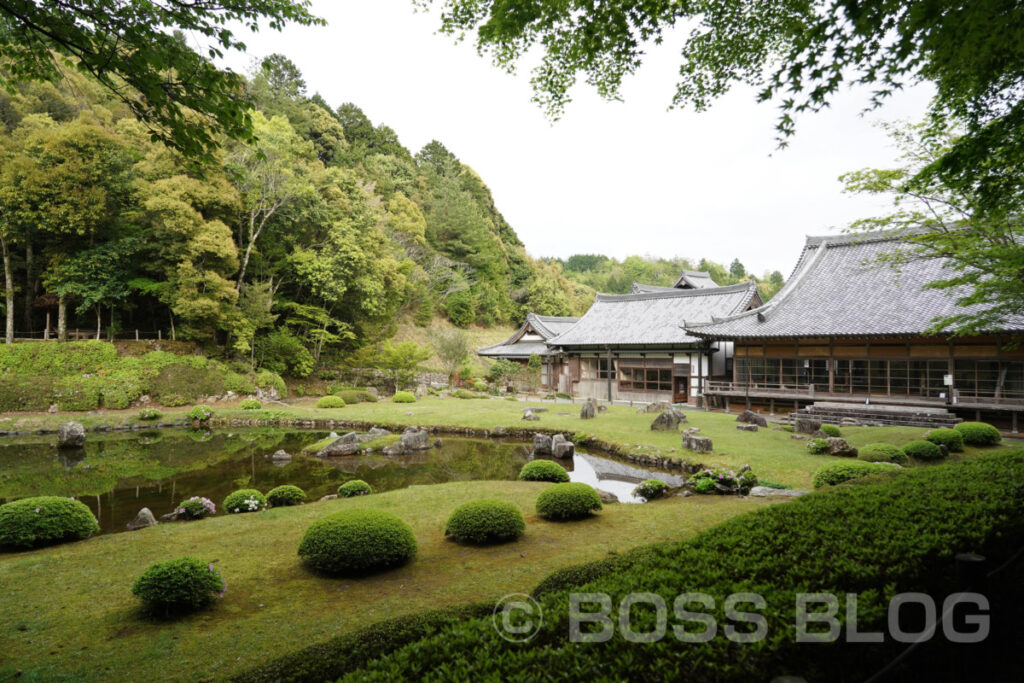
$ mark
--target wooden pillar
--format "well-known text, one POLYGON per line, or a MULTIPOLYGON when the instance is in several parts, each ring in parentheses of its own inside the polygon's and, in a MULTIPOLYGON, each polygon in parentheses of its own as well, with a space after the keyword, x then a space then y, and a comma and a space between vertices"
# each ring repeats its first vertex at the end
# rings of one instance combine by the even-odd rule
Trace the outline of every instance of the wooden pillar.
POLYGON ((46 314, 46 319, 44 331, 44 340, 49 340, 49 333, 51 321, 51 313, 49 309, 47 309, 46 314))
POLYGON ((139 341, 139 333, 138 329, 135 329, 135 340, 138 341, 139 341))
POLYGON ((609 403, 612 403, 613 398, 612 391, 612 382, 614 363, 610 347, 607 347, 607 399, 609 403))
POLYGON ((1015 410, 1011 413, 1012 427, 1012 432, 1016 434, 1018 431, 1018 414, 1015 410))
POLYGON ((770 412, 769 413, 770 415, 774 415, 775 411, 774 410, 775 403, 774 402, 774 398, 770 398, 770 404, 769 408, 770 412))

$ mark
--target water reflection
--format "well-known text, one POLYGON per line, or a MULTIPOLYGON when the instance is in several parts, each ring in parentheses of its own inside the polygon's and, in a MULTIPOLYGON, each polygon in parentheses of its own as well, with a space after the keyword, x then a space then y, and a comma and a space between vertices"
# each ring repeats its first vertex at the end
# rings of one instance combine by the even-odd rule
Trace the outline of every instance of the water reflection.
POLYGON ((631 466, 615 460, 579 453, 573 456, 572 469, 570 473, 570 481, 585 483, 593 487, 613 494, 622 503, 639 503, 646 502, 644 498, 634 495, 633 490, 643 481, 649 479, 658 479, 672 486, 681 486, 684 480, 681 476, 655 471, 651 471, 631 466))

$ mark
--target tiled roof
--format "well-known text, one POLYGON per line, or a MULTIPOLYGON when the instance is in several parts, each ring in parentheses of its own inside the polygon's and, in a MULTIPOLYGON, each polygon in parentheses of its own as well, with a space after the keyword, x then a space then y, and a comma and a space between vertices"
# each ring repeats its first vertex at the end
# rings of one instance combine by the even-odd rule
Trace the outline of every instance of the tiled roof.
POLYGON ((551 316, 544 316, 528 313, 526 321, 511 337, 502 343, 478 349, 477 354, 481 356, 504 358, 528 359, 532 354, 544 355, 550 351, 545 341, 523 341, 522 337, 531 330, 546 340, 556 336, 572 327, 580 319, 571 317, 551 316))
POLYGON ((536 354, 542 356, 550 352, 545 342, 537 341, 532 342, 504 343, 483 348, 477 349, 477 354, 481 356, 504 358, 517 358, 528 359, 531 355, 536 354))
POLYGON ((631 294, 662 292, 669 292, 676 291, 680 288, 674 287, 668 287, 664 286, 650 285, 634 282, 631 287, 631 294))
POLYGON ((713 316, 724 317, 745 309, 756 295, 756 284, 749 282, 736 285, 703 289, 674 289, 670 291, 617 295, 597 295, 594 303, 578 323, 562 334, 547 341, 550 346, 606 346, 685 345, 696 343, 697 339, 687 334, 682 327, 685 322, 709 321, 713 316))
MULTIPOLYGON (((706 323, 689 322, 687 332, 711 339, 772 338, 807 336, 852 336, 915 335, 928 331, 934 319, 972 311, 956 305, 956 300, 966 294, 966 290, 942 291, 922 288, 930 282, 950 277, 952 273, 941 259, 908 259, 897 268, 878 261, 878 256, 905 248, 895 236, 884 234, 848 235, 809 237, 792 276, 772 300, 758 308, 706 323)), ((1004 331, 1024 331, 1024 316, 1008 321, 1004 331)))
POLYGON ((580 319, 573 317, 549 316, 542 316, 531 313, 527 313, 527 320, 537 332, 539 334, 547 340, 565 331, 574 325, 580 319))
POLYGON ((714 288, 718 286, 712 279, 709 272, 703 271, 690 271, 684 270, 674 286, 677 288, 691 288, 695 289, 708 288, 714 288))

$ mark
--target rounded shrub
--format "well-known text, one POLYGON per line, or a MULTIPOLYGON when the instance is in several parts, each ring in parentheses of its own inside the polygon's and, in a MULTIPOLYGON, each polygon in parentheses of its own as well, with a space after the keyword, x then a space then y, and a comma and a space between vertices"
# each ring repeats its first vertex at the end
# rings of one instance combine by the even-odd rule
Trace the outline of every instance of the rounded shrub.
POLYGON ((361 574, 402 565, 411 560, 417 552, 417 542, 412 530, 406 523, 392 513, 378 510, 352 509, 331 514, 316 521, 305 531, 297 552, 311 568, 330 575, 361 574))
POLYGON ((525 521, 519 509, 512 503, 496 499, 482 499, 463 504, 454 510, 447 522, 445 534, 463 543, 480 544, 497 543, 514 540, 525 532, 525 521))
POLYGON ((822 438, 816 438, 808 441, 807 446, 808 451, 812 454, 827 454, 829 451, 829 444, 827 440, 822 438))
POLYGON ((0 505, 0 547, 22 549, 32 548, 88 538, 100 529, 95 517, 88 507, 79 501, 70 498, 51 496, 27 498, 0 505))
POLYGON ((872 475, 892 472, 896 470, 895 466, 887 464, 881 464, 856 461, 843 461, 822 468, 813 476, 812 483, 815 488, 839 484, 856 479, 872 475))
POLYGON ((644 481, 635 489, 633 493, 648 500, 652 500, 663 496, 668 492, 669 487, 665 482, 655 479, 649 479, 644 481))
POLYGON ((841 432, 838 426, 827 424, 822 424, 819 430, 829 437, 841 437, 841 432))
POLYGON ((223 502, 223 507, 229 514, 253 512, 267 508, 267 498, 257 490, 253 489, 241 489, 233 492, 228 495, 223 502))
POLYGON ((343 483, 338 489, 338 495, 345 498, 372 494, 373 490, 369 484, 362 480, 357 479, 343 483))
POLYGON ((413 393, 406 391, 399 391, 394 394, 392 401, 395 403, 413 403, 417 401, 413 393))
POLYGON ((208 406, 200 404, 193 407, 189 412, 187 416, 190 420, 197 421, 201 423, 207 422, 213 416, 213 411, 208 406))
POLYGON ((254 398, 246 398, 240 402, 240 408, 243 410, 259 410, 263 407, 260 401, 254 398))
POLYGON ((717 493, 717 489, 714 480, 709 478, 699 478, 694 480, 694 492, 700 494, 710 494, 717 493))
POLYGON ((998 444, 1001 440, 1001 435, 995 427, 989 424, 980 422, 961 422, 955 426, 955 430, 959 432, 962 436, 965 444, 976 446, 990 446, 998 444))
POLYGON ((949 452, 962 452, 964 449, 964 438, 962 434, 955 429, 940 428, 929 431, 925 436, 925 440, 938 445, 945 445, 949 452))
POLYGON ((346 407, 346 402, 340 396, 329 395, 321 398, 316 402, 316 407, 322 409, 336 409, 346 407))
POLYGON ((150 421, 159 419, 163 416, 162 412, 154 408, 142 408, 139 412, 138 416, 140 420, 150 421))
POLYGON ((860 448, 858 452, 858 459, 862 461, 871 462, 889 462, 899 464, 907 463, 908 458, 905 452, 899 447, 892 444, 884 443, 873 443, 860 448))
POLYGON ((304 502, 307 497, 305 492, 299 487, 292 485, 281 485, 270 490, 266 497, 267 503, 274 507, 278 507, 298 505, 304 502))
POLYGON ((534 460, 525 464, 522 468, 519 474, 519 480, 526 481, 545 481, 557 483, 567 482, 570 480, 567 472, 562 466, 554 462, 547 460, 534 460))
POLYGON ((902 447, 905 454, 911 458, 921 461, 933 461, 942 459, 944 456, 939 446, 931 441, 921 440, 917 440, 906 444, 902 447))
POLYGON ((575 520, 590 516, 592 512, 603 509, 599 494, 589 485, 582 483, 557 483, 542 491, 536 501, 537 514, 546 519, 559 521, 564 520, 575 520))
POLYGON ((194 520, 202 519, 208 516, 216 514, 216 505, 206 497, 194 496, 181 502, 178 506, 175 511, 181 519, 194 520))
POLYGON ((222 595, 226 587, 218 571, 210 564, 193 557, 185 557, 153 564, 133 584, 132 593, 141 599, 148 611, 164 616, 168 616, 196 611, 212 603, 218 595, 222 595))

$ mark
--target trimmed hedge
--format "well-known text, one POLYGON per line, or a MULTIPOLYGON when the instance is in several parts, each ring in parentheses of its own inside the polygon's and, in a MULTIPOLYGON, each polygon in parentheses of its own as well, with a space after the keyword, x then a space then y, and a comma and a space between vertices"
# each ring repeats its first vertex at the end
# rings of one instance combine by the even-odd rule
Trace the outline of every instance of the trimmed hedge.
POLYGON ((281 485, 270 490, 267 494, 266 499, 269 505, 276 507, 291 506, 298 505, 306 501, 307 497, 306 493, 300 487, 292 485, 281 485))
POLYGON ((931 441, 921 440, 916 440, 906 444, 902 448, 905 454, 911 458, 920 461, 933 461, 942 459, 944 457, 940 447, 931 441))
POLYGON ((454 391, 452 395, 460 399, 486 399, 489 397, 485 394, 479 393, 461 388, 454 391))
POLYGON ((456 508, 447 521, 445 534, 460 542, 480 545, 510 541, 518 538, 525 532, 525 521, 518 507, 509 502, 491 498, 468 502, 456 508))
POLYGON ((99 531, 98 521, 88 507, 79 501, 69 498, 53 496, 44 496, 23 499, 0 505, 0 548, 26 549, 85 539, 99 531))
POLYGON ((588 484, 573 482, 571 483, 556 483, 546 489, 539 494, 536 501, 536 509, 538 514, 545 519, 556 521, 578 520, 589 516, 603 507, 598 493, 588 484))
POLYGON ((366 481, 358 480, 351 480, 340 485, 338 489, 338 495, 345 498, 373 494, 373 489, 366 481))
POLYGON ((924 437, 924 439, 937 445, 945 445, 949 452, 962 452, 964 449, 964 442, 963 435, 955 429, 940 428, 929 431, 924 437))
POLYGON ((367 391, 358 389, 344 389, 333 392, 333 394, 343 399, 348 404, 356 404, 364 402, 376 402, 376 397, 367 391))
POLYGON ((243 410, 259 410, 263 407, 259 400, 252 398, 247 398, 240 401, 239 407, 243 410))
POLYGON ((141 599, 147 611, 163 616, 169 616, 194 612, 210 604, 227 589, 219 573, 212 564, 192 557, 182 558, 156 563, 146 570, 133 584, 132 593, 141 599))
POLYGON ((222 506, 224 510, 230 514, 239 513, 255 512, 267 508, 267 498, 259 491, 255 489, 241 489, 230 493, 224 500, 222 506))
POLYGON ((344 408, 346 405, 346 401, 339 396, 329 395, 321 398, 316 402, 316 407, 320 409, 335 409, 344 408))
POLYGON ((889 462, 899 464, 903 464, 908 461, 908 457, 901 448, 892 444, 884 443, 875 443, 864 446, 858 450, 858 459, 867 462, 889 462))
POLYGON ((414 394, 407 391, 397 391, 392 398, 393 403, 413 403, 417 401, 414 394))
POLYGON ((655 479, 649 479, 644 481, 635 489, 633 493, 648 500, 652 500, 663 496, 669 491, 669 486, 663 481, 655 479))
POLYGON ((961 422, 955 426, 955 430, 959 432, 962 436, 965 444, 976 446, 990 446, 997 445, 1001 440, 1001 435, 995 427, 989 424, 980 422, 961 422))
POLYGON ((544 481, 556 483, 568 482, 570 479, 565 469, 557 463, 547 460, 538 459, 526 463, 521 469, 518 479, 524 481, 544 481))
POLYGON ((896 468, 892 466, 858 461, 849 461, 836 463, 822 468, 813 476, 812 482, 813 488, 820 488, 824 486, 832 486, 856 479, 877 474, 882 474, 894 472, 896 468))
POLYGON ((417 543, 411 527, 392 513, 380 510, 354 509, 339 512, 323 517, 312 524, 304 533, 297 552, 312 569, 328 575, 345 575, 362 574, 403 565, 412 559, 417 551, 417 543))
MULTIPOLYGON (((869 647, 840 638, 832 644, 810 645, 796 641, 795 594, 818 591, 839 596, 841 621, 845 594, 857 593, 858 630, 887 632, 888 604, 897 593, 920 590, 941 599, 958 590, 953 556, 968 551, 987 556, 992 567, 1001 566, 1024 542, 1024 515, 1020 515, 1024 488, 1024 452, 1017 451, 914 470, 889 479, 858 482, 805 496, 791 503, 767 507, 734 518, 691 539, 654 546, 645 556, 608 573, 601 570, 539 596, 544 619, 538 634, 526 644, 504 641, 489 615, 467 619, 372 662, 344 679, 353 681, 430 680, 523 680, 540 670, 563 673, 596 672, 606 680, 687 680, 748 681, 795 673, 807 680, 866 680, 908 646, 891 638, 869 647), (617 628, 620 603, 626 595, 644 592, 659 594, 668 606, 668 634, 650 643, 628 643, 617 628), (570 596, 573 590, 603 593, 611 598, 611 641, 589 646, 569 641, 570 596), (752 644, 737 644, 722 635, 726 596, 746 592, 763 595, 765 607, 749 610, 764 616, 769 638, 752 644), (699 636, 702 626, 674 618, 673 602, 678 595, 695 591, 713 596, 712 608, 689 606, 716 619, 719 634, 706 642, 680 644, 671 629, 676 624, 699 636)), ((629 628, 639 635, 656 631, 656 613, 645 604, 632 610, 629 628)), ((914 680, 932 680, 922 669, 942 670, 934 649, 912 661, 914 680)), ((972 673, 985 662, 972 660, 972 673)))
POLYGON ((829 424, 824 424, 820 427, 820 431, 830 437, 841 437, 841 430, 837 426, 829 424))

